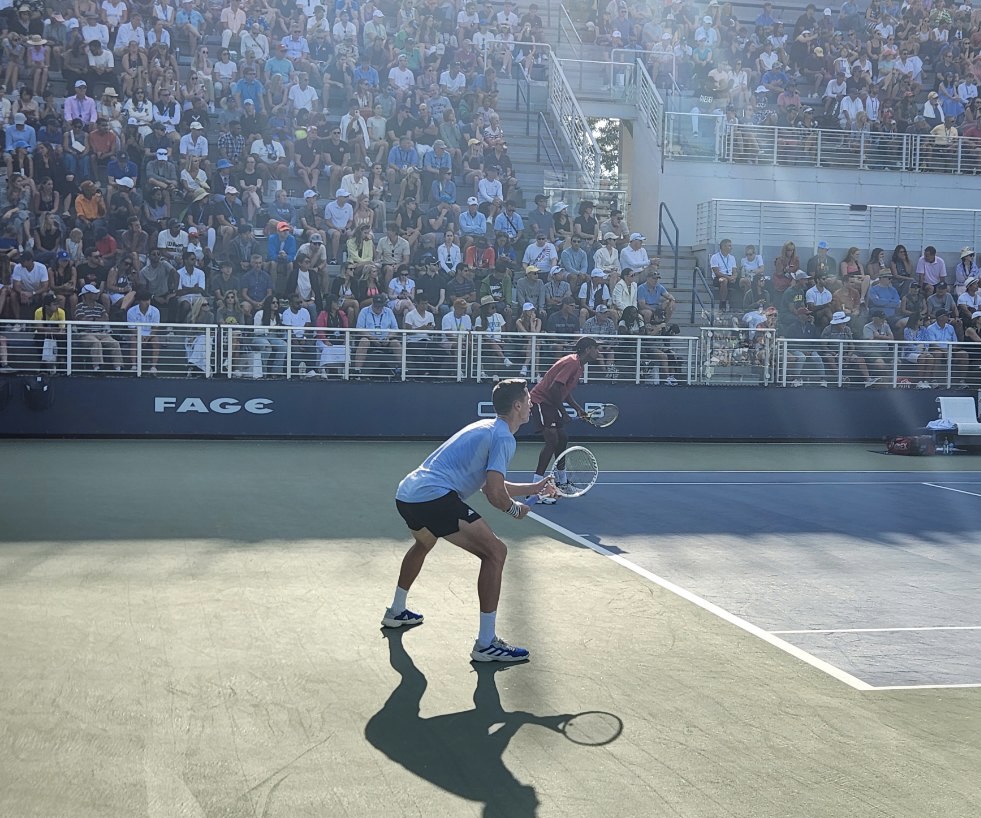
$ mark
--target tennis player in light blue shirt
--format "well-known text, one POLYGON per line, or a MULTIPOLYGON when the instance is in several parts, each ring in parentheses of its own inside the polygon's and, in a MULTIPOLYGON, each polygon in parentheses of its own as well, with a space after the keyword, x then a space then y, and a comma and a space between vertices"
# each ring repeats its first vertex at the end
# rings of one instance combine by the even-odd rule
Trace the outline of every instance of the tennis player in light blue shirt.
POLYGON ((407 594, 437 540, 443 538, 478 557, 481 562, 477 586, 480 609, 480 629, 470 656, 476 662, 512 662, 528 660, 529 650, 508 644, 496 635, 496 615, 507 548, 478 513, 463 501, 480 489, 494 507, 517 519, 525 518, 530 508, 513 498, 542 493, 554 494, 554 486, 549 478, 528 484, 507 482, 506 476, 508 465, 516 449, 515 432, 530 418, 531 402, 526 382, 520 379, 507 379, 496 384, 491 397, 497 417, 475 422, 462 429, 437 448, 421 465, 402 480, 396 492, 396 506, 412 533, 415 541, 403 560, 394 599, 382 618, 383 627, 395 628, 423 623, 423 616, 406 609, 407 594))

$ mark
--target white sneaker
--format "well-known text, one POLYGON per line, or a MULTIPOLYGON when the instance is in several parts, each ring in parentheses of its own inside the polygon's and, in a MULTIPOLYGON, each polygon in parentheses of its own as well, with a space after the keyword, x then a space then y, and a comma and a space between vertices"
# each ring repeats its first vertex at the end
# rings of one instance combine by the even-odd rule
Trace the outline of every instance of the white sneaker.
POLYGON ((803 385, 803 380, 798 378, 793 380, 790 385, 792 387, 802 387, 803 385))
POLYGON ((157 375, 158 373, 157 367, 153 366, 149 369, 149 374, 153 375, 157 375))
POLYGON ((514 366, 513 362, 507 357, 504 358, 504 366, 510 368, 514 366))
POLYGON ((415 613, 407 609, 401 612, 396 614, 391 608, 387 608, 381 621, 382 627, 393 628, 423 624, 424 618, 422 614, 415 613))
POLYGON ((315 377, 319 374, 316 370, 312 369, 308 370, 304 373, 305 378, 306 377, 315 377))
POLYGON ((557 498, 552 496, 542 495, 538 495, 537 503, 545 505, 551 505, 556 504, 557 498))
POLYGON ((526 365, 521 368, 520 372, 520 376, 523 377, 527 377, 528 375, 528 368, 526 365))
POLYGON ((823 380, 819 382, 819 386, 824 388, 828 388, 829 387, 829 383, 827 380, 823 380))
POLYGON ((874 385, 880 381, 880 377, 874 377, 867 379, 865 383, 865 387, 868 388, 874 385))
POLYGON ((933 388, 929 382, 925 381, 921 381, 916 384, 916 389, 929 389, 933 388))
POLYGON ((669 386, 675 386, 679 385, 679 381, 672 376, 667 377, 665 380, 665 384, 669 386))

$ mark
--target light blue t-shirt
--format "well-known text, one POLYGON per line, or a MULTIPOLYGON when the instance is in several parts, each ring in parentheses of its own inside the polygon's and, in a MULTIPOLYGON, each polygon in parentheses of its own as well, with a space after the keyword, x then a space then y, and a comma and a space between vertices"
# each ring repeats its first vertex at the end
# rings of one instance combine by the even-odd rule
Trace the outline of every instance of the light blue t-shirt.
POLYGON ((465 499, 483 487, 488 470, 507 474, 508 465, 516 450, 516 441, 506 421, 498 418, 481 420, 467 426, 448 439, 417 468, 402 480, 396 492, 396 498, 404 502, 428 502, 453 491, 465 499))

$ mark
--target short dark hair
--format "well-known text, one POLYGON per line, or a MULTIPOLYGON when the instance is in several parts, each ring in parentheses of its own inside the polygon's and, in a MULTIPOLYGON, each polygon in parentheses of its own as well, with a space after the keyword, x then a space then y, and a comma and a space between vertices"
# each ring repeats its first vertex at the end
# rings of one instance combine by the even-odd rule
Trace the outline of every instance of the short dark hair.
POLYGON ((597 341, 591 337, 582 337, 575 343, 575 349, 576 353, 581 353, 591 348, 597 347, 598 345, 597 341))
POLYGON ((520 399, 527 388, 526 380, 518 378, 510 378, 498 382, 494 387, 492 393, 492 401, 495 412, 499 415, 507 414, 512 410, 514 403, 520 399))

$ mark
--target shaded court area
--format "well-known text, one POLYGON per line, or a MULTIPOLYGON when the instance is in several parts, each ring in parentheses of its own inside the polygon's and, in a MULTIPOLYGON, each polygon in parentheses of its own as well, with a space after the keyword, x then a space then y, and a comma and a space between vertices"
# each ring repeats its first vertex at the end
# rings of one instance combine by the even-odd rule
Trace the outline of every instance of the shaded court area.
MULTIPOLYGON (((447 544, 438 545, 409 599, 427 623, 411 632, 383 635, 379 627, 408 538, 391 500, 397 480, 431 449, 428 443, 23 441, 0 443, 3 459, 0 561, 0 794, 6 815, 27 816, 584 816, 974 816, 979 810, 979 689, 859 691, 534 519, 517 522, 476 502, 511 548, 499 618, 501 635, 532 649, 532 662, 509 668, 474 668, 467 659, 477 625, 476 560, 447 544), (583 711, 604 711, 622 724, 622 733, 603 747, 574 742, 562 726, 583 711)), ((772 544, 808 533, 860 541, 851 506, 810 529, 766 505, 757 538, 746 534, 738 513, 756 494, 710 509, 682 473, 658 486, 599 486, 585 497, 542 512, 542 516, 582 514, 591 527, 564 522, 637 560, 646 540, 675 539, 667 555, 650 557, 659 572, 680 583, 720 574, 724 556, 771 584, 784 584, 802 558, 772 544), (611 527, 634 514, 634 528, 611 527)), ((594 447, 601 463, 621 470, 734 468, 766 457, 768 468, 892 469, 896 461, 858 447, 713 446, 606 444, 594 447)), ((740 580, 733 585, 758 625, 777 630, 837 629, 856 621, 841 592, 814 569, 808 606, 788 607, 740 580)), ((925 553, 951 550, 951 568, 962 574, 974 552, 951 548, 962 530, 947 506, 931 539, 925 521, 940 499, 924 500, 923 519, 908 509, 903 536, 918 539, 925 553)), ((914 546, 870 525, 866 582, 905 571, 890 560, 914 546)), ((945 486, 964 487, 974 463, 954 457, 915 462, 917 468, 943 466, 945 486)), ((907 597, 905 622, 943 622, 935 597, 907 597)), ((522 443, 514 466, 528 469, 537 451, 522 443)), ((904 510, 921 486, 892 487, 904 510)), ((826 549, 813 568, 845 558, 826 549)), ((805 502, 824 487, 797 486, 805 502)))

